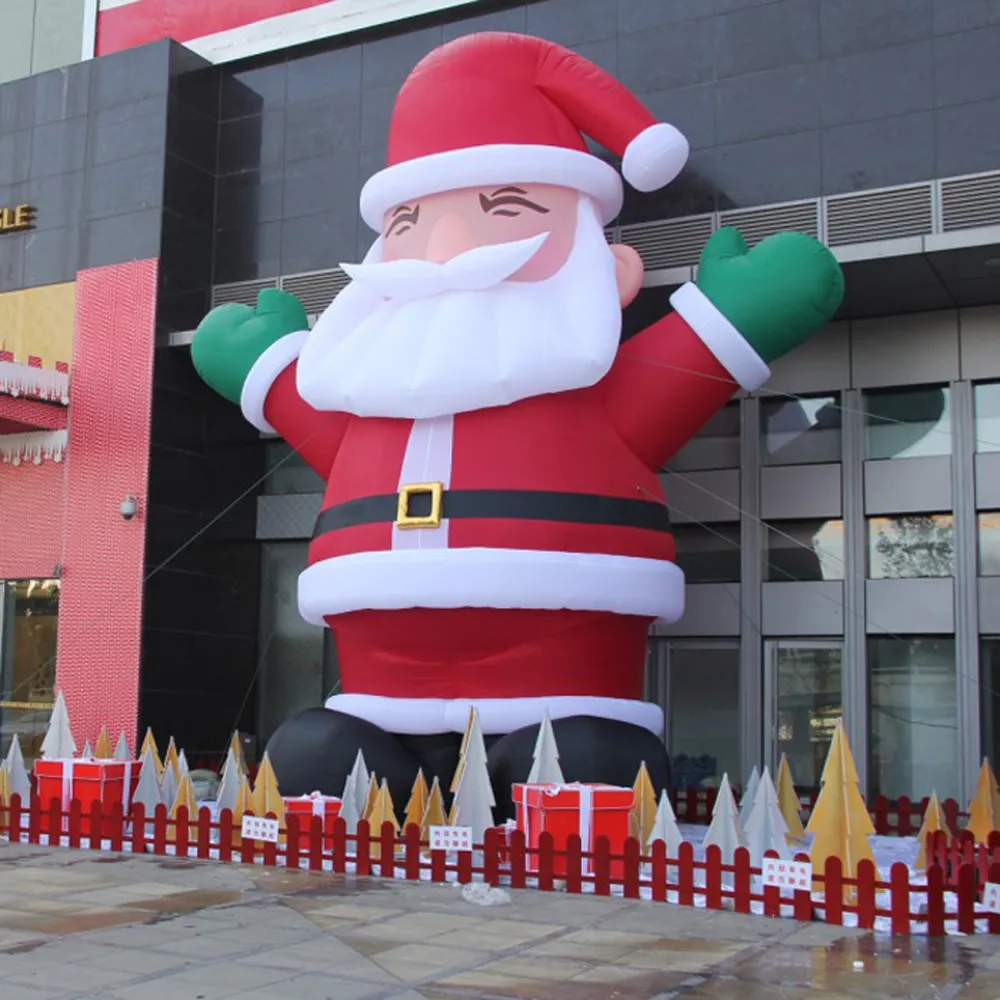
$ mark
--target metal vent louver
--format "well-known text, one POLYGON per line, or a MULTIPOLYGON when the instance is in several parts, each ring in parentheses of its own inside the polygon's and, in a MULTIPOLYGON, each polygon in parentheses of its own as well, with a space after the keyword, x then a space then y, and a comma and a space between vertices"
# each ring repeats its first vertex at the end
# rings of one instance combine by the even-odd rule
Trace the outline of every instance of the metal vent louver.
POLYGON ((350 282, 347 276, 339 267, 328 270, 285 276, 281 282, 281 289, 297 296, 308 314, 320 314, 327 308, 336 296, 350 282))
POLYGON ((234 303, 249 305, 256 305, 257 297, 261 291, 278 287, 277 279, 265 279, 218 285, 213 288, 212 301, 213 307, 223 304, 234 303))
POLYGON ((818 238, 820 233, 819 200, 813 200, 777 205, 765 208, 741 209, 726 211, 719 214, 719 227, 731 226, 736 227, 751 246, 770 236, 783 231, 796 230, 818 238))
POLYGON ((646 268, 650 270, 679 268, 697 264, 703 246, 714 230, 714 215, 702 215, 640 224, 621 226, 620 233, 621 242, 632 247, 639 252, 646 268))
POLYGON ((989 173, 941 182, 941 208, 943 232, 1000 225, 1000 173, 989 173))
POLYGON ((827 242, 831 247, 906 237, 927 235, 933 232, 933 189, 931 183, 844 196, 832 196, 827 199, 827 242))

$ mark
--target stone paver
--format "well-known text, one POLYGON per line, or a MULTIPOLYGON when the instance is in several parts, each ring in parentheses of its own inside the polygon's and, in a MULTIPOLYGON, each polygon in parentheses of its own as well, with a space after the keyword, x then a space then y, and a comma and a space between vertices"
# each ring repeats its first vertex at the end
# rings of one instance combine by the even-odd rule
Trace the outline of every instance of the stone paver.
POLYGON ((615 899, 515 892, 508 906, 483 908, 467 903, 455 888, 148 857, 110 856, 0 844, 0 1000, 472 1000, 757 1000, 840 1000, 863 996, 883 1000, 996 1000, 1000 995, 1000 938, 890 941, 847 930, 615 899))

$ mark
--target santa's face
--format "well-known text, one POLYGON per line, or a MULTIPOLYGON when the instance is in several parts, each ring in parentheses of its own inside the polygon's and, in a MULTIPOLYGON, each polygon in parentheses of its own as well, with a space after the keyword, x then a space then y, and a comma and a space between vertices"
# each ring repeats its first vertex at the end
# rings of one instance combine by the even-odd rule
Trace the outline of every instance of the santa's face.
POLYGON ((517 184, 488 190, 468 189, 440 194, 397 206, 385 214, 381 236, 361 266, 343 265, 352 281, 318 321, 304 348, 298 366, 298 391, 315 408, 350 412, 362 416, 424 418, 507 404, 532 396, 581 388, 598 382, 612 365, 620 337, 621 306, 635 296, 642 279, 642 266, 633 250, 607 246, 598 212, 588 199, 569 189, 545 185, 517 184))

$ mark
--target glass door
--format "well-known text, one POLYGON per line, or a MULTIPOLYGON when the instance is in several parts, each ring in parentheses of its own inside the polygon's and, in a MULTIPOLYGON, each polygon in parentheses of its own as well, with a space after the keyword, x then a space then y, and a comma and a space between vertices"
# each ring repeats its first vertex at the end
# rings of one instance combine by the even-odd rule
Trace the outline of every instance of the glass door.
POLYGON ((24 757, 29 767, 39 753, 54 702, 58 612, 60 581, 54 578, 0 582, 0 748, 5 755, 14 734, 18 735, 24 757))
POLYGON ((796 787, 801 792, 817 788, 836 722, 842 716, 842 666, 843 644, 839 641, 800 640, 768 640, 765 649, 765 732, 768 736, 767 761, 775 776, 782 753, 787 756, 796 787))

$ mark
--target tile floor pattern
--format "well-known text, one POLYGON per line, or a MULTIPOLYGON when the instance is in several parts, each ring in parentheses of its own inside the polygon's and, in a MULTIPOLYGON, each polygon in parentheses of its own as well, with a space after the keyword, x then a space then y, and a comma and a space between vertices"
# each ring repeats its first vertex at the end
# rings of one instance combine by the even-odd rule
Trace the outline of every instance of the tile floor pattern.
POLYGON ((172 859, 103 855, 0 844, 0 1000, 470 1000, 757 1000, 844 1000, 858 997, 975 1000, 1000 999, 1000 938, 890 940, 844 930, 622 900, 517 892, 508 906, 484 908, 465 902, 458 889, 172 859))

